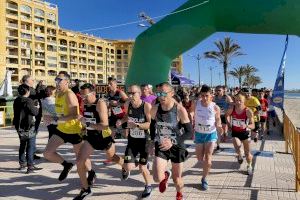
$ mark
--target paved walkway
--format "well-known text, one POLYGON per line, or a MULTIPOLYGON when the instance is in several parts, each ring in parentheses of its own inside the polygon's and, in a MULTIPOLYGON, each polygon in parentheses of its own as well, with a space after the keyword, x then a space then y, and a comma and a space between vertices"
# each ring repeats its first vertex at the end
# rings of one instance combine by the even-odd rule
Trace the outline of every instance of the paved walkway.
MULTIPOLYGON (((232 144, 229 142, 223 145, 224 150, 220 153, 213 156, 213 166, 208 181, 210 188, 208 191, 200 191, 200 185, 201 173, 200 166, 197 162, 194 152, 194 146, 190 140, 191 145, 188 149, 191 156, 184 164, 185 169, 183 174, 185 186, 184 195, 187 200, 202 199, 266 199, 275 200, 300 199, 300 194, 295 193, 294 184, 294 163, 290 154, 284 154, 284 144, 281 134, 273 130, 270 136, 264 142, 252 143, 254 156, 254 172, 253 176, 247 176, 245 172, 246 166, 246 161, 240 166, 236 161, 232 144)), ((41 199, 45 200, 64 199, 71 199, 78 194, 80 185, 78 176, 74 167, 69 176, 64 182, 58 182, 57 178, 62 168, 59 164, 50 163, 43 159, 37 162, 38 166, 44 168, 38 173, 27 175, 18 171, 18 147, 19 143, 14 130, 10 129, 0 129, 0 199, 41 199)), ((95 152, 91 157, 96 169, 98 178, 93 188, 94 195, 88 199, 115 200, 128 200, 139 199, 140 194, 143 189, 143 182, 142 177, 137 170, 132 172, 131 177, 126 181, 120 181, 120 169, 115 165, 110 165, 106 166, 101 163, 105 158, 104 152, 95 152)), ((156 183, 154 186, 154 191, 151 199, 159 199, 164 200, 171 199, 175 199, 176 192, 173 184, 171 183, 169 188, 164 194, 160 194, 156 183)), ((62 155, 69 160, 74 160, 74 155, 71 150, 71 145, 64 145, 58 150, 62 155)), ((47 131, 41 131, 38 136, 37 144, 39 150, 43 150, 47 141, 47 131)), ((121 156, 124 151, 126 144, 126 140, 118 140, 117 147, 117 151, 121 156)))

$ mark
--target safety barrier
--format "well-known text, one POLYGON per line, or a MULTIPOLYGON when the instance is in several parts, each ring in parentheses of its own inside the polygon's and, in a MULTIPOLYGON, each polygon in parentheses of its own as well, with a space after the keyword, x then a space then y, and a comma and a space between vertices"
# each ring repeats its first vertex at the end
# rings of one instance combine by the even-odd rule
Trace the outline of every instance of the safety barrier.
POLYGON ((290 150, 293 156, 295 164, 295 181, 296 191, 299 192, 300 188, 300 134, 299 130, 295 127, 285 112, 283 115, 284 139, 285 137, 285 150, 287 154, 290 148, 290 150))
POLYGON ((0 127, 3 127, 12 126, 13 118, 14 117, 13 114, 13 106, 0 106, 0 127))

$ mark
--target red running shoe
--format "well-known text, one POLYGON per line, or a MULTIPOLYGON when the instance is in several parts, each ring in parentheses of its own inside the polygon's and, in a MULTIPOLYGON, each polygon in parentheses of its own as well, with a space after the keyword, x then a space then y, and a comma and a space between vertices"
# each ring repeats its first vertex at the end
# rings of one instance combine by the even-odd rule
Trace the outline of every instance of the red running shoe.
POLYGON ((166 171, 165 172, 165 179, 162 180, 159 184, 159 190, 161 193, 165 192, 168 186, 168 181, 170 178, 172 174, 170 170, 166 171))
POLYGON ((177 192, 176 199, 177 200, 184 200, 183 195, 181 192, 177 192))

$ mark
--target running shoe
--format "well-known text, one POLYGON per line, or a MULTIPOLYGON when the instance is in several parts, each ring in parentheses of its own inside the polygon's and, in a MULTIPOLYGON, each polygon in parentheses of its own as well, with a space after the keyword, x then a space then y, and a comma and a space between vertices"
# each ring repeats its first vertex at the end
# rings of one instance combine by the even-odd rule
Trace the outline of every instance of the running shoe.
POLYGON ((96 179, 96 174, 94 170, 93 169, 90 171, 88 171, 88 175, 87 180, 89 186, 92 186, 94 183, 96 179))
POLYGON ((243 157, 241 156, 237 156, 238 163, 241 164, 243 163, 243 157))
POLYGON ((247 173, 248 175, 252 175, 253 174, 253 170, 252 166, 248 164, 247 167, 247 173))
POLYGON ((34 173, 36 171, 41 170, 43 169, 35 166, 28 166, 26 173, 27 174, 34 173))
POLYGON ((165 179, 162 180, 159 184, 159 190, 161 193, 165 192, 168 186, 168 182, 171 177, 172 173, 169 169, 168 171, 165 171, 165 179))
POLYGON ((220 153, 221 151, 221 149, 219 145, 217 145, 215 152, 216 153, 220 153))
POLYGON ((151 185, 147 186, 146 184, 144 191, 142 192, 142 196, 140 196, 144 199, 147 198, 151 196, 152 188, 152 186, 151 185))
POLYGON ((25 172, 26 170, 26 165, 21 164, 18 169, 19 170, 25 172))
POLYGON ((122 178, 123 180, 127 180, 128 179, 130 175, 130 171, 127 172, 123 167, 122 170, 122 178))
POLYGON ((208 190, 208 181, 207 183, 206 179, 202 178, 201 181, 201 185, 203 190, 208 190))
POLYGON ((87 189, 82 189, 79 194, 80 195, 78 195, 72 200, 82 200, 87 198, 87 197, 92 195, 93 194, 89 186, 87 189))
POLYGON ((74 165, 71 163, 67 163, 64 167, 64 168, 61 173, 58 179, 60 181, 64 180, 68 175, 74 165))
POLYGON ((176 200, 184 200, 183 195, 181 192, 177 192, 176 196, 176 200))

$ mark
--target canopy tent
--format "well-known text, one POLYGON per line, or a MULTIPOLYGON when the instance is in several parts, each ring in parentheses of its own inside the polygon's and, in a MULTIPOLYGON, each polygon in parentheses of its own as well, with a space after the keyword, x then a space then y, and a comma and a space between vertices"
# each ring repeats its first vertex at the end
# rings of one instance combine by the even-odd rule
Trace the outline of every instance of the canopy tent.
POLYGON ((196 83, 193 80, 189 79, 186 77, 175 72, 176 71, 171 71, 171 81, 172 85, 192 86, 196 83))

